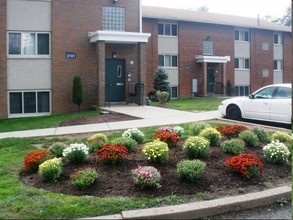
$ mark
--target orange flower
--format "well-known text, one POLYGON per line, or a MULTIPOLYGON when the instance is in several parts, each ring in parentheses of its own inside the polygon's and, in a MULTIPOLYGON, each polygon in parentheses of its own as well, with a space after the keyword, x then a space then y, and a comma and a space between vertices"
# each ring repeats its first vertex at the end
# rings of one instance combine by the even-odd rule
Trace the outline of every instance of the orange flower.
POLYGON ((29 153, 24 157, 24 161, 23 170, 26 172, 33 172, 37 171, 40 164, 45 161, 45 160, 50 158, 51 154, 49 151, 45 150, 43 151, 34 151, 29 153))
POLYGON ((172 146, 176 145, 176 144, 180 139, 178 135, 175 132, 165 131, 160 130, 155 133, 157 134, 155 134, 153 139, 158 139, 166 143, 170 146, 172 146))

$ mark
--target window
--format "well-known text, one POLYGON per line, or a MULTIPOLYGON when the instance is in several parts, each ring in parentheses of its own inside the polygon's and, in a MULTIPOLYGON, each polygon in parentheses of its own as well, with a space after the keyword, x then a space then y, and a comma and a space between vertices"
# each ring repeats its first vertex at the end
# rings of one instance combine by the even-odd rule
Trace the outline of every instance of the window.
POLYGON ((164 67, 178 67, 178 56, 176 55, 159 55, 158 58, 158 62, 159 66, 164 67))
POLYGON ((250 60, 247 58, 235 58, 234 65, 235 65, 235 69, 250 69, 250 60))
POLYGON ((176 36, 178 35, 177 30, 177 24, 171 24, 159 23, 158 26, 158 33, 159 35, 172 36, 176 36))
POLYGON ((248 31, 240 30, 235 30, 235 40, 238 41, 249 41, 249 33, 248 31))
POLYGON ((206 55, 213 55, 213 42, 209 40, 205 40, 204 42, 203 40, 203 54, 206 55))
POLYGON ((8 35, 9 43, 8 50, 8 54, 11 55, 22 55, 26 56, 31 55, 31 56, 50 55, 50 34, 48 33, 42 33, 20 32, 16 33, 14 32, 9 32, 8 35))
POLYGON ((279 99, 290 98, 291 100, 292 94, 292 90, 291 88, 283 87, 279 87, 278 91, 276 95, 276 98, 279 99))
POLYGON ((282 38, 280 33, 274 33, 274 44, 282 44, 282 38))
POLYGON ((32 113, 36 114, 45 113, 49 113, 50 111, 50 92, 48 91, 31 91, 29 92, 10 92, 9 95, 9 110, 10 114, 27 114, 32 113))
POLYGON ((270 88, 265 88, 254 94, 254 97, 260 99, 271 99, 273 96, 274 90, 275 92, 276 87, 268 87, 270 88))
POLYGON ((262 49, 265 50, 269 50, 269 43, 267 42, 263 42, 262 45, 262 49))
POLYGON ((282 70, 282 60, 274 60, 274 70, 282 70))
POLYGON ((238 85, 236 86, 235 87, 235 96, 248 96, 250 93, 250 89, 248 85, 238 85))
POLYGON ((176 86, 171 86, 170 91, 170 95, 171 99, 174 99, 178 98, 178 87, 176 86))
POLYGON ((263 77, 269 77, 269 69, 263 69, 263 77))
POLYGON ((104 30, 121 31, 125 31, 125 10, 124 8, 114 7, 103 7, 103 18, 102 29, 104 30))

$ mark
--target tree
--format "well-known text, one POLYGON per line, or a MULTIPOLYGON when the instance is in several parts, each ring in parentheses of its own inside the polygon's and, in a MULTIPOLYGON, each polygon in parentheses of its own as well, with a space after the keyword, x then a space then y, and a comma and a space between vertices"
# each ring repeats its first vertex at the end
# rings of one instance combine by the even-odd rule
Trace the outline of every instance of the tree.
POLYGON ((154 77, 154 81, 153 88, 157 91, 164 91, 169 93, 170 91, 169 82, 166 80, 168 80, 168 76, 166 72, 163 68, 159 67, 155 72, 154 77))
POLYGON ((78 105, 79 111, 81 111, 81 104, 83 100, 83 91, 81 79, 79 76, 75 76, 73 80, 72 96, 72 100, 74 104, 78 105))
POLYGON ((291 27, 292 25, 292 10, 291 6, 288 6, 286 9, 285 13, 282 18, 276 18, 268 15, 263 18, 265 20, 272 22, 272 23, 281 24, 281 25, 291 27))
POLYGON ((208 12, 209 8, 206 6, 201 6, 197 8, 197 11, 206 12, 208 12))

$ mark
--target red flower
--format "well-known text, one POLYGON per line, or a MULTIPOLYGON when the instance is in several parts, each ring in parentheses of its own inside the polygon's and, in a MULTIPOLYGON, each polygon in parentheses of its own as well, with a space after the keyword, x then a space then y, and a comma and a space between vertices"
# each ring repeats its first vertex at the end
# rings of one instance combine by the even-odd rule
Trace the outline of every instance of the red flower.
POLYGON ((243 131, 247 130, 247 127, 242 125, 226 125, 224 126, 219 126, 216 128, 222 135, 227 137, 229 138, 233 138, 239 136, 237 135, 243 131))
POLYGON ((259 172, 263 172, 263 164, 257 156, 256 154, 239 154, 239 155, 228 158, 224 165, 227 167, 229 167, 236 171, 241 173, 244 176, 249 178, 252 177, 252 172, 251 174, 252 169, 249 168, 255 167, 259 168, 259 172))
POLYGON ((176 144, 180 139, 178 135, 174 132, 160 130, 155 133, 157 134, 155 134, 153 139, 160 139, 160 141, 162 141, 168 144, 168 146, 172 146, 176 145, 176 144))
POLYGON ((24 161, 23 170, 26 172, 34 172, 38 170, 39 165, 51 156, 51 154, 49 151, 45 150, 46 151, 34 151, 29 153, 24 157, 24 161))
POLYGON ((111 162, 111 164, 116 164, 117 160, 125 158, 128 154, 128 152, 127 148, 123 145, 119 143, 113 145, 112 144, 108 144, 102 145, 104 146, 97 150, 97 156, 99 159, 103 159, 107 161, 111 162))

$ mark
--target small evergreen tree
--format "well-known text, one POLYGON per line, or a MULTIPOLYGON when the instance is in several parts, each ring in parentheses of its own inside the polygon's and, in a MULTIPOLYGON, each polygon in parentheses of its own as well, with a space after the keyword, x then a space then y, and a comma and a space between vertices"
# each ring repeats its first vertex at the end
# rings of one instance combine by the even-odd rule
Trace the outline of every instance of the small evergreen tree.
POLYGON ((165 70, 164 69, 159 67, 154 74, 154 82, 153 86, 156 91, 164 91, 169 93, 170 91, 169 82, 166 80, 168 80, 168 76, 165 70))
POLYGON ((79 111, 81 111, 81 104, 83 100, 83 93, 81 78, 79 76, 75 76, 73 80, 73 82, 72 97, 73 103, 78 105, 79 111))
POLYGON ((226 86, 226 92, 227 96, 229 96, 233 95, 234 91, 234 88, 231 82, 229 81, 231 80, 228 80, 226 86))

